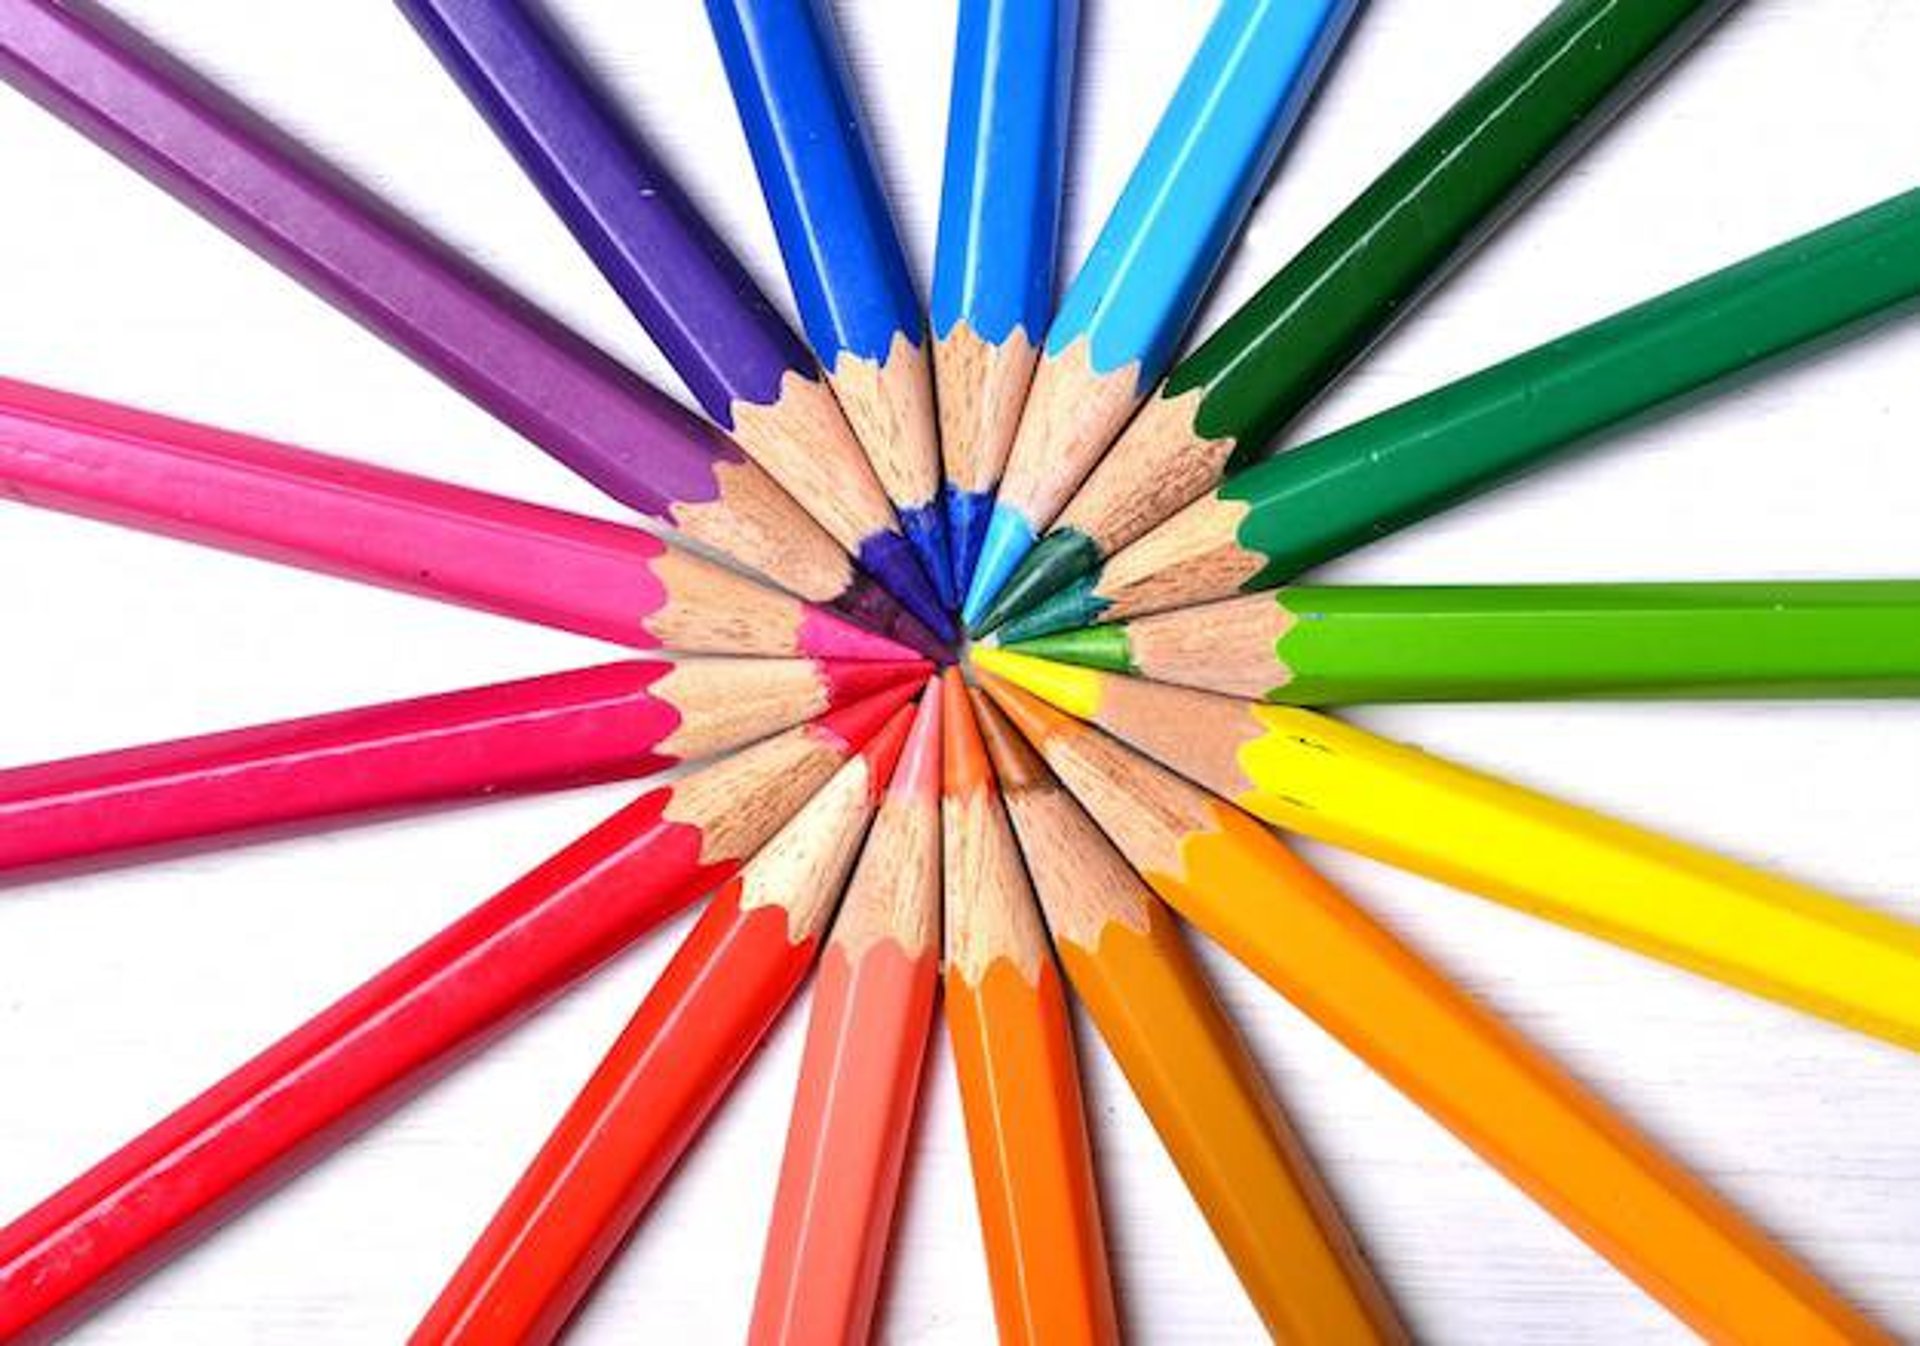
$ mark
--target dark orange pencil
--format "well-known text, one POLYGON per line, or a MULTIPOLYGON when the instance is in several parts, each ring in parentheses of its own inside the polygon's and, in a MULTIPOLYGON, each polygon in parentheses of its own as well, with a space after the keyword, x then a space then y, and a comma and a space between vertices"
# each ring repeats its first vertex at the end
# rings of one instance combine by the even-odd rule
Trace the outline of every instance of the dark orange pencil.
POLYGON ((416 1343, 542 1343, 557 1336, 804 978, 879 795, 897 759, 912 711, 904 706, 715 897, 631 1020, 482 1234, 413 1336, 416 1343))
POLYGON ((959 672, 949 668, 942 678, 944 734, 943 844, 946 893, 946 1012, 965 1117, 977 1201, 1000 1340, 1004 1343, 1117 1342, 1118 1330, 1066 1001, 1035 902, 959 672))

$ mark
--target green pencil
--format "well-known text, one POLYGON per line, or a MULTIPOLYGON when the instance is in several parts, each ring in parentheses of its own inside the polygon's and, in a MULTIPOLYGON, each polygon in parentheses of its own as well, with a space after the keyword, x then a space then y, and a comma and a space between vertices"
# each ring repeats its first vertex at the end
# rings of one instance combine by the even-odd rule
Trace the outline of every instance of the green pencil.
POLYGON ((1570 163, 1592 138, 1732 6, 1732 0, 1564 0, 1188 358, 1174 368, 1011 579, 979 627, 986 631, 1061 588, 1213 487, 1225 472, 1248 465, 1270 450, 1285 427, 1482 241, 1570 163))
POLYGON ((1010 647, 1022 653, 1250 699, 1305 706, 1395 702, 1617 698, 1890 697, 1920 694, 1920 580, 1369 587, 1290 587, 1113 624, 1043 636, 1010 647))
POLYGON ((1639 422, 1906 309, 1920 292, 1920 191, 1915 189, 1229 477, 1223 483, 1108 560, 1099 570, 1005 625, 1001 638, 1009 641, 1275 587, 1309 568, 1484 491, 1629 423, 1639 422))

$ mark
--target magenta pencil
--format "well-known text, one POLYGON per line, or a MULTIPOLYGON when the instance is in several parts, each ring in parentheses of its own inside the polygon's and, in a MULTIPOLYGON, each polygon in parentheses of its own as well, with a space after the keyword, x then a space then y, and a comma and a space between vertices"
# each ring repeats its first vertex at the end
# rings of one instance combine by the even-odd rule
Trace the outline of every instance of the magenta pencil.
POLYGON ((426 803, 639 777, 746 744, 927 672, 925 663, 838 663, 793 659, 693 659, 680 662, 626 661, 60 760, 0 770, 0 871, 226 834, 426 803))
POLYGON ((893 661, 918 657, 907 648, 637 529, 18 382, 0 379, 0 496, 473 607, 634 647, 696 653, 893 661))
POLYGON ((940 646, 733 441, 387 206, 342 173, 293 145, 291 139, 89 5, 84 12, 50 0, 0 0, 0 77, 398 348, 608 494, 761 573, 810 601, 836 607, 878 630, 916 641, 931 654, 940 646))

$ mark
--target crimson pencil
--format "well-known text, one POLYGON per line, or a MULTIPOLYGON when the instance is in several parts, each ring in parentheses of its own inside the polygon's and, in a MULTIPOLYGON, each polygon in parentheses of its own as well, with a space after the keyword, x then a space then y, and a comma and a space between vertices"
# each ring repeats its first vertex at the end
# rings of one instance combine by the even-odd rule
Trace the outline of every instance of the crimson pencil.
POLYGON ((322 1147, 348 1133, 403 1083, 543 1001, 730 877, 913 693, 905 684, 763 742, 643 796, 406 955, 0 1230, 0 1340, 54 1332, 322 1147))
POLYGON ((385 205, 362 186, 294 145, 292 139, 90 6, 84 11, 51 0, 5 0, 0 5, 0 77, 409 356, 607 494, 760 572, 809 601, 836 606, 877 629, 939 647, 735 442, 385 205))
POLYGON ((925 673, 926 664, 760 659, 698 659, 679 662, 626 661, 0 770, 0 871, 240 831, 444 800, 639 777, 748 743, 925 673))
POLYGON ((916 657, 916 652, 638 529, 20 382, 0 379, 0 496, 456 603, 631 646, 697 653, 891 660, 916 657))
POLYGON ((915 1110, 937 986, 941 883, 940 860, 941 697, 932 689, 926 694, 822 954, 792 1115, 748 1335, 753 1346, 807 1346, 868 1341, 915 1110))
POLYGON ((494 1216, 414 1334, 413 1342, 514 1345, 548 1342, 557 1336, 805 976, 873 810, 902 746, 911 712, 904 706, 714 898, 636 1013, 494 1216))

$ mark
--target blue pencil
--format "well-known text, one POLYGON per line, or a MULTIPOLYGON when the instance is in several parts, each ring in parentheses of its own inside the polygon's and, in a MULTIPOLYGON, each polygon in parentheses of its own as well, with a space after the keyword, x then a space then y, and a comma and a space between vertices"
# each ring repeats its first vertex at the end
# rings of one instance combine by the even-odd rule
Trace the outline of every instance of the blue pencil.
POLYGON ((601 94, 534 0, 398 0, 400 8, 562 219, 710 416, 942 642, 954 639, 950 618, 895 521, 894 511, 814 359, 648 146, 601 94))
POLYGON ((1166 370, 1179 341, 1342 37, 1360 0, 1224 0, 1085 262, 1064 296, 1045 342, 963 608, 968 627, 979 629, 1001 586, 1166 370))
POLYGON ((903 529, 947 604, 955 601, 939 498, 939 445, 924 317, 861 124, 826 0, 708 0, 707 10, 806 331, 850 422, 894 504, 903 529))
POLYGON ((992 492, 1007 458, 1052 311, 1059 218, 1080 8, 1079 0, 963 0, 959 8, 931 306, 947 524, 955 590, 966 591, 991 508, 992 492))

